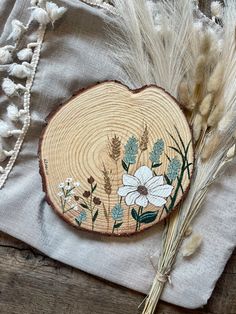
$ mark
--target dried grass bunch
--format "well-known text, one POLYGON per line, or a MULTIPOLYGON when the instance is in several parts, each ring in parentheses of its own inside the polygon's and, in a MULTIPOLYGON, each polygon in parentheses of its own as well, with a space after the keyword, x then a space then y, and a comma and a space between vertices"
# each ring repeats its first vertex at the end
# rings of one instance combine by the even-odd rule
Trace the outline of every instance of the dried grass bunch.
MULTIPOLYGON (((226 0, 223 7, 219 1, 212 2, 212 20, 207 19, 198 9, 196 1, 183 0, 173 1, 162 0, 158 1, 132 0, 127 1, 119 0, 114 0, 116 16, 115 20, 116 28, 114 32, 109 31, 117 62, 122 65, 134 87, 150 84, 156 84, 164 88, 179 100, 183 106, 188 120, 193 130, 193 138, 196 156, 195 169, 190 190, 181 207, 166 220, 163 236, 162 249, 158 265, 158 270, 150 292, 147 297, 143 313, 148 314, 154 313, 157 304, 174 263, 183 239, 192 221, 199 211, 209 187, 232 161, 235 156, 236 118, 236 88, 235 84, 236 70, 236 39, 235 35, 236 19, 236 4, 234 0, 226 0)), ((197 238, 199 246, 201 241, 197 238)))

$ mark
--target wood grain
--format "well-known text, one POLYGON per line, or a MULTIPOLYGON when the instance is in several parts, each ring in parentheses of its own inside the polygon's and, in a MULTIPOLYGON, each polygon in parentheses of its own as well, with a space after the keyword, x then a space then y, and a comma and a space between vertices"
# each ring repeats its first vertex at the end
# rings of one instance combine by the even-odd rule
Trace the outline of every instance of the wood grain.
MULTIPOLYGON (((114 284, 107 282, 63 264, 52 260, 36 250, 21 242, 0 232, 0 314, 7 314, 93 314, 131 314, 140 313, 137 309, 145 296, 114 284)), ((160 301, 156 314, 236 314, 236 251, 228 263, 222 276, 218 283, 214 292, 207 306, 202 309, 196 310, 191 310, 183 309, 160 301)))

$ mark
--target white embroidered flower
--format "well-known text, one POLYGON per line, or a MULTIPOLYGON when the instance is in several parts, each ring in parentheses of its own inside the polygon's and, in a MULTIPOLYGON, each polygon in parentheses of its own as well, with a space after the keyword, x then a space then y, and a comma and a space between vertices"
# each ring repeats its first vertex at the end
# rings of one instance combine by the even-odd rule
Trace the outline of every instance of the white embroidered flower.
POLYGON ((64 188, 65 186, 65 184, 63 182, 59 184, 58 187, 60 188, 64 188))
POLYGON ((79 187, 80 186, 80 182, 74 182, 74 186, 79 187))
POLYGON ((164 180, 163 176, 153 176, 152 170, 146 166, 142 166, 135 172, 134 176, 126 174, 123 175, 123 186, 118 189, 118 194, 123 197, 125 197, 125 201, 128 206, 131 205, 136 204, 140 206, 145 207, 150 203, 154 205, 159 207, 163 206, 166 202, 166 198, 170 195, 173 189, 173 186, 166 184, 164 184, 164 180))
POLYGON ((78 206, 77 205, 73 205, 72 208, 74 210, 78 210, 78 206))
POLYGON ((70 183, 74 180, 72 178, 68 178, 64 181, 67 183, 70 183))
POLYGON ((68 191, 72 188, 70 187, 72 186, 68 185, 66 187, 65 185, 65 190, 68 191))
POLYGON ((61 192, 60 191, 57 195, 60 197, 63 197, 65 195, 61 192))

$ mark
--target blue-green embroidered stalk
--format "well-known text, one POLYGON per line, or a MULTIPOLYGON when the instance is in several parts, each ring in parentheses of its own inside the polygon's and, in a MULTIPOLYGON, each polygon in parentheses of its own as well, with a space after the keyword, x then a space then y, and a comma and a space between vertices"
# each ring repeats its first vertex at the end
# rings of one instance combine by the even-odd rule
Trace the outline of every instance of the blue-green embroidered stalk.
POLYGON ((123 217, 123 213, 124 209, 122 208, 121 204, 118 203, 113 207, 112 212, 112 217, 114 221, 114 223, 112 233, 114 233, 115 229, 117 229, 124 223, 121 221, 123 217))
POLYGON ((151 159, 152 164, 152 168, 155 168, 160 166, 161 165, 160 158, 164 150, 164 143, 163 139, 159 139, 154 143, 153 148, 149 156, 150 161, 151 159))
POLYGON ((169 164, 168 167, 167 172, 167 176, 171 183, 172 182, 178 177, 181 167, 181 163, 180 160, 176 157, 175 157, 171 159, 169 164))
POLYGON ((79 215, 75 218, 75 220, 78 224, 80 226, 85 220, 86 222, 87 216, 87 215, 84 209, 83 211, 81 211, 79 215))
POLYGON ((122 165, 126 172, 128 172, 129 168, 130 165, 136 163, 136 160, 138 152, 138 141, 136 137, 134 136, 133 136, 129 138, 125 146, 124 147, 125 151, 124 153, 124 157, 122 161, 122 165))

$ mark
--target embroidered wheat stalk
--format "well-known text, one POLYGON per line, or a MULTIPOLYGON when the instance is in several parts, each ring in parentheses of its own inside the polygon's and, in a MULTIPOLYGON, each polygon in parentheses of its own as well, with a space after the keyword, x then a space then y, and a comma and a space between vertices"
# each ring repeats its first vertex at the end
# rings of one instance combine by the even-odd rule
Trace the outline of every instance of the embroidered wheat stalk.
POLYGON ((120 159, 121 151, 121 142, 120 138, 115 135, 114 136, 111 140, 110 143, 110 151, 109 156, 116 162, 120 159))
MULTIPOLYGON (((104 164, 103 165, 103 169, 102 174, 103 172, 104 186, 104 190, 107 195, 108 199, 108 214, 106 214, 105 216, 107 215, 109 217, 110 215, 110 196, 112 191, 112 187, 111 183, 110 174, 106 168, 104 164)), ((109 219, 108 220, 108 229, 109 227, 109 219)), ((106 212, 105 204, 104 207, 104 208, 106 212)))
POLYGON ((141 151, 142 152, 146 150, 147 150, 148 146, 149 136, 148 138, 149 133, 148 135, 148 129, 146 124, 142 135, 140 141, 139 147, 141 151))

